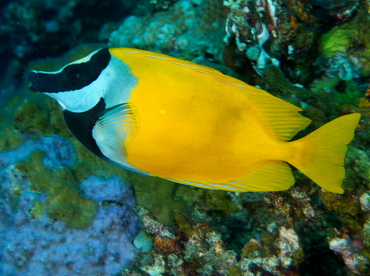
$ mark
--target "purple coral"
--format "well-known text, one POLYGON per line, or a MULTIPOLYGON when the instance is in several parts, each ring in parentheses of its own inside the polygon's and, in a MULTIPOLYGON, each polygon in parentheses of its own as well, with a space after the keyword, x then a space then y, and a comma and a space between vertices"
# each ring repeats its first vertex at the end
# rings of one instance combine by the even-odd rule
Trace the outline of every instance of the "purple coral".
POLYGON ((70 166, 75 158, 76 158, 76 154, 72 147, 66 139, 57 135, 53 135, 46 137, 42 137, 38 140, 27 140, 19 147, 9 152, 4 152, 0 153, 0 168, 9 166, 17 162, 24 161, 34 150, 39 149, 45 152, 46 156, 43 160, 44 165, 49 169, 55 169, 60 166, 70 166))
POLYGON ((46 153, 46 157, 43 160, 44 165, 49 169, 53 170, 61 166, 70 166, 75 158, 76 158, 76 154, 67 139, 61 137, 56 135, 52 135, 48 137, 40 137, 40 145, 37 147, 42 150, 46 153))
MULTIPOLYGON (((13 214, 8 214, 9 220, 6 227, 2 226, 0 249, 1 260, 0 269, 2 275, 114 275, 118 275, 131 261, 134 251, 132 241, 138 230, 138 219, 130 208, 135 204, 132 191, 126 187, 116 190, 116 198, 122 201, 122 205, 112 204, 104 206, 100 200, 98 211, 92 226, 85 230, 69 230, 62 221, 50 221, 45 215, 39 220, 32 220, 29 213, 35 200, 41 200, 43 198, 31 192, 24 193, 20 196, 18 210, 13 210, 13 214)), ((95 194, 94 189, 102 189, 96 185, 88 186, 88 182, 100 183, 104 190, 115 189, 118 182, 115 178, 105 181, 101 180, 96 177, 92 177, 84 181, 85 194, 95 194)))
POLYGON ((43 161, 46 167, 51 168, 68 165, 73 162, 75 153, 66 139, 54 135, 35 141, 26 141, 23 145, 11 152, 0 154, 0 160, 3 166, 0 179, 2 184, 0 190, 0 275, 41 275, 119 275, 133 258, 134 248, 131 242, 139 230, 139 220, 131 208, 136 204, 132 191, 124 185, 118 177, 113 177, 107 180, 92 176, 82 182, 81 187, 83 193, 88 197, 98 202, 98 211, 91 226, 84 230, 69 230, 63 221, 52 221, 41 211, 46 199, 46 194, 38 194, 31 191, 28 187, 29 182, 23 174, 15 168, 13 164, 23 160, 37 148, 44 150, 47 156, 43 161), (22 192, 17 200, 11 188, 14 181, 22 188, 22 192), (35 213, 40 216, 35 219, 35 213), (41 203, 37 208, 37 202, 41 203))

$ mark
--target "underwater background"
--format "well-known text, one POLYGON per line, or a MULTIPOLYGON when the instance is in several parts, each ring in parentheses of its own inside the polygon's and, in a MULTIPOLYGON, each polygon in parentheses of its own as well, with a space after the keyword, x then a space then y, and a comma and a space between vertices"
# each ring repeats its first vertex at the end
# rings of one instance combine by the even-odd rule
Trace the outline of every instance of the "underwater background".
POLYGON ((370 129, 370 1, 322 0, 173 0, 103 1, 20 0, 0 2, 0 79, 0 275, 237 275, 370 275, 370 160, 369 153, 370 129), (286 191, 263 193, 238 193, 200 189, 130 172, 103 161, 82 146, 72 135, 64 122, 61 110, 56 102, 42 95, 30 92, 24 76, 35 64, 48 68, 48 61, 38 59, 57 58, 77 46, 93 44, 109 47, 131 47, 159 52, 212 67, 224 73, 260 87, 274 95, 302 108, 304 115, 312 119, 312 124, 295 138, 303 136, 327 122, 344 114, 360 112, 362 117, 353 142, 349 146, 346 162, 347 176, 343 185, 345 193, 340 195, 327 192, 295 170, 296 185, 286 191))

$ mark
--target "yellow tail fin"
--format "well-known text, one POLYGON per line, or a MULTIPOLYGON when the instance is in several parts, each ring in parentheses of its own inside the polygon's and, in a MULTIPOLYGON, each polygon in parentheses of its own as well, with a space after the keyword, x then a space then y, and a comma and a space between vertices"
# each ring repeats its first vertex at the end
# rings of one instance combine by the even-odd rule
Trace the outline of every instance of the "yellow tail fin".
POLYGON ((344 160, 347 150, 347 146, 354 137, 354 131, 361 117, 359 113, 353 113, 353 114, 342 116, 326 124, 298 141, 297 142, 302 144, 302 158, 298 158, 299 161, 297 161, 290 163, 302 172, 321 187, 330 192, 343 194, 344 191, 342 187, 342 182, 345 176, 344 160))

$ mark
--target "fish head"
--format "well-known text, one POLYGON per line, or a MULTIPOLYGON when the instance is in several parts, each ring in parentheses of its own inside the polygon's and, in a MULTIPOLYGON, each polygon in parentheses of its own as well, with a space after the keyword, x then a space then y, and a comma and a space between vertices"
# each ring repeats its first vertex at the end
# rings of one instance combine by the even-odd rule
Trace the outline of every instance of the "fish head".
POLYGON ((105 80, 104 74, 108 67, 111 57, 108 49, 103 48, 97 50, 82 58, 72 62, 64 66, 59 70, 50 72, 32 70, 27 77, 30 82, 29 90, 36 92, 40 92, 58 101, 63 110, 78 113, 88 111, 98 104, 101 99, 103 98, 109 84, 105 80))

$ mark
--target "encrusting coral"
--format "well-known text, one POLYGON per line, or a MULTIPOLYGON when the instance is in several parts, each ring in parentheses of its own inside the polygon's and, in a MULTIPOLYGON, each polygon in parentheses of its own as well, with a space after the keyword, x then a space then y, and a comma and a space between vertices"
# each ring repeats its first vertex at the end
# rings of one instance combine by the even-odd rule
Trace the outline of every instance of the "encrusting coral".
POLYGON ((126 19, 117 31, 112 32, 109 45, 115 47, 130 47, 155 51, 169 54, 174 56, 185 57, 192 60, 198 56, 201 56, 199 60, 205 59, 205 56, 211 56, 213 60, 222 61, 222 43, 221 41, 222 31, 221 27, 224 21, 222 10, 222 5, 219 1, 205 0, 200 1, 180 0, 174 4, 166 11, 162 11, 146 17, 131 16, 126 19), (195 19, 200 22, 195 24, 195 19))

